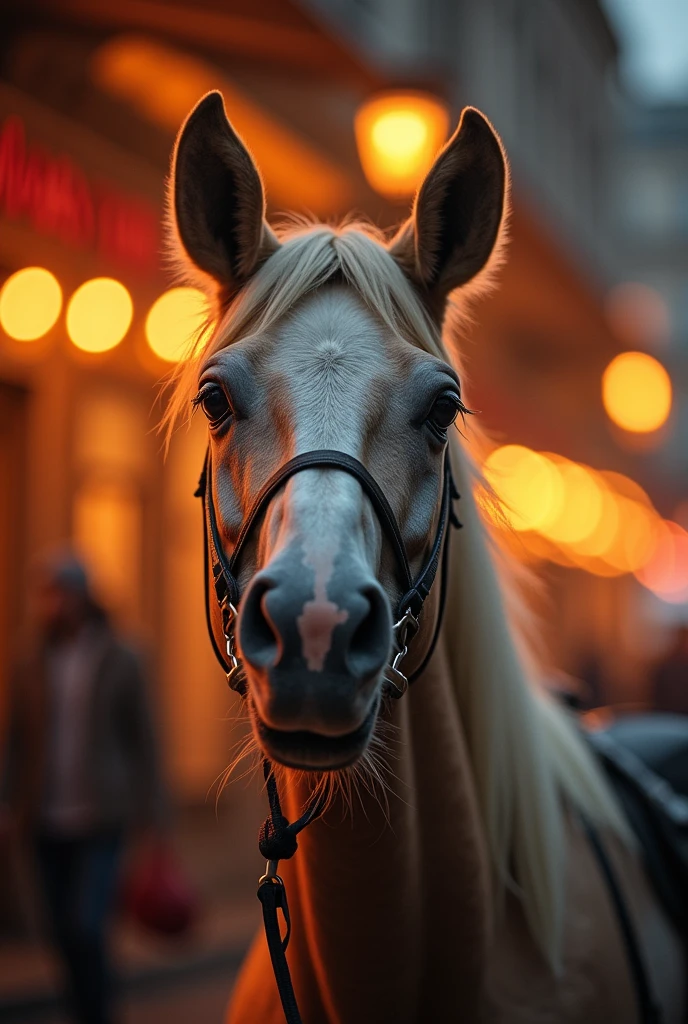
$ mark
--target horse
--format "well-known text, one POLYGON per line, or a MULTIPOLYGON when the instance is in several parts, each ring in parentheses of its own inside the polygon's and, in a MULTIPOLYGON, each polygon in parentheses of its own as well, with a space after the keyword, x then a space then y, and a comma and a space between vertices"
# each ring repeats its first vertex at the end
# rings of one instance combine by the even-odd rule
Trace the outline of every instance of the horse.
MULTIPOLYGON (((178 369, 167 428, 198 409, 208 419, 209 501, 216 512, 215 539, 225 559, 241 539, 232 634, 213 601, 208 612, 216 646, 232 641, 232 666, 240 666, 254 747, 271 762, 287 815, 293 819, 320 793, 327 807, 300 837, 298 854, 280 872, 289 891, 292 931, 288 960, 303 1019, 310 1024, 419 1024, 432 1021, 587 1024, 640 1020, 633 980, 612 898, 588 838, 587 821, 601 838, 626 900, 642 959, 666 1024, 680 1021, 685 999, 681 943, 648 883, 634 836, 578 725, 545 688, 516 576, 493 540, 488 491, 480 479, 476 428, 456 429, 466 416, 458 342, 474 299, 490 289, 504 253, 509 187, 508 163, 498 135, 482 113, 468 107, 417 192, 411 215, 391 237, 358 219, 331 225, 294 218, 272 228, 267 222, 263 181, 249 151, 229 124, 220 93, 208 93, 192 111, 178 134, 170 174, 169 223, 175 263, 183 280, 205 289, 211 310, 207 327, 178 369), (394 616, 404 583, 380 510, 356 472, 318 463, 279 480, 256 510, 256 498, 274 473, 306 452, 337 451, 372 477, 394 515, 413 576, 421 570, 437 533, 447 464, 457 487, 461 529, 444 539, 442 564, 405 653, 396 649, 394 616), (400 701, 389 696, 389 657, 406 679, 419 675, 400 701), (253 506, 251 533, 241 533, 253 506)), ((263 934, 251 945, 234 989, 227 1024, 278 1024, 283 1018, 263 934)))

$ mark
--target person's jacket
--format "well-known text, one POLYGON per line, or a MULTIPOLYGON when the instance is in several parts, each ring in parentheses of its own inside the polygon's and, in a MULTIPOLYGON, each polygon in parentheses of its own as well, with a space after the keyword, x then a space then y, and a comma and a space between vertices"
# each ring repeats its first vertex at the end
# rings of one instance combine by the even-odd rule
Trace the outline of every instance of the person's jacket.
MULTIPOLYGON (((141 661, 134 651, 118 640, 108 628, 99 626, 96 664, 88 694, 88 726, 84 770, 93 806, 98 810, 94 826, 99 828, 160 825, 166 812, 160 769, 157 742, 141 661)), ((50 782, 46 769, 51 715, 49 689, 46 676, 47 650, 43 649, 17 666, 11 683, 9 715, 3 793, 20 825, 28 829, 36 828, 50 782)))

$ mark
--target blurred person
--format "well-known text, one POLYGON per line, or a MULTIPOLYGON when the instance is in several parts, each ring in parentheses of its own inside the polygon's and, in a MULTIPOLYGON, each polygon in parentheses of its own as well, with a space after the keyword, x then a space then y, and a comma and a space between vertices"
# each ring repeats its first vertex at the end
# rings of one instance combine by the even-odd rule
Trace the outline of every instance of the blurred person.
POLYGON ((653 674, 651 692, 654 710, 688 715, 688 625, 684 624, 677 628, 673 642, 667 654, 656 666, 653 674))
POLYGON ((68 1002, 78 1024, 110 1024, 113 1018, 113 978, 107 947, 107 926, 114 902, 125 835, 131 827, 159 827, 163 816, 163 798, 152 718, 140 661, 116 636, 106 614, 93 597, 85 568, 73 555, 63 554, 42 565, 34 592, 38 630, 37 646, 16 670, 12 683, 5 779, 6 799, 11 819, 33 847, 51 935, 64 967, 68 1002))

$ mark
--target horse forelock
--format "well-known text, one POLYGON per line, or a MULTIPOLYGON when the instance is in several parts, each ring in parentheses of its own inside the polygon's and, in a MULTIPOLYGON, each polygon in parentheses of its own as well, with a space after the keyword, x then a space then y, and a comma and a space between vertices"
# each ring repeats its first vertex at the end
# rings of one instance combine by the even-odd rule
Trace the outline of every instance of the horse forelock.
POLYGON ((226 308, 211 308, 209 320, 198 334, 187 358, 177 366, 169 381, 174 389, 162 421, 169 437, 176 424, 190 417, 190 399, 195 391, 199 369, 205 359, 249 334, 267 331, 288 315, 301 300, 324 285, 340 280, 351 288, 375 317, 396 334, 412 344, 446 360, 439 326, 435 324, 399 265, 386 249, 384 235, 366 221, 347 220, 336 226, 294 218, 277 226, 276 232, 281 244, 226 308))

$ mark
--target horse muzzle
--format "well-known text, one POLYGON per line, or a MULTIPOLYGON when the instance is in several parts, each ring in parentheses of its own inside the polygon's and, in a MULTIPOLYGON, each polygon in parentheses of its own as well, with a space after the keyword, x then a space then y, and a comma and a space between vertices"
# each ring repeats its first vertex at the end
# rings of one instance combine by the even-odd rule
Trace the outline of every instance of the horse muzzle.
POLYGON ((313 586, 312 574, 305 570, 296 544, 254 577, 243 599, 238 625, 238 642, 254 709, 257 736, 267 755, 291 767, 330 770, 353 763, 364 752, 375 725, 383 674, 392 646, 392 616, 389 602, 378 581, 356 568, 337 568, 329 580, 326 593, 313 586))
POLYGON ((274 473, 262 486, 245 516, 230 558, 225 554, 213 498, 211 457, 209 448, 196 493, 204 502, 206 608, 209 631, 215 653, 227 675, 228 686, 245 696, 250 689, 255 715, 255 729, 266 755, 294 768, 333 770, 353 763, 364 751, 373 730, 381 695, 401 698, 412 681, 423 673, 433 653, 440 631, 445 590, 441 589, 434 633, 420 661, 409 676, 404 665, 410 643, 419 631, 419 616, 434 583, 441 558, 448 558, 448 525, 460 526, 452 507, 458 497, 448 457, 445 453, 440 513, 435 536, 424 566, 414 580, 397 518, 381 488, 360 461, 343 451, 320 449, 298 454, 274 473), (389 602, 378 582, 351 553, 342 562, 343 552, 327 554, 320 543, 305 558, 303 542, 296 539, 254 579, 242 596, 236 572, 245 543, 274 496, 292 476, 309 469, 337 469, 355 478, 371 503, 396 561, 403 587, 394 625, 389 602), (211 580, 222 626, 222 644, 215 634, 210 608, 211 580))

